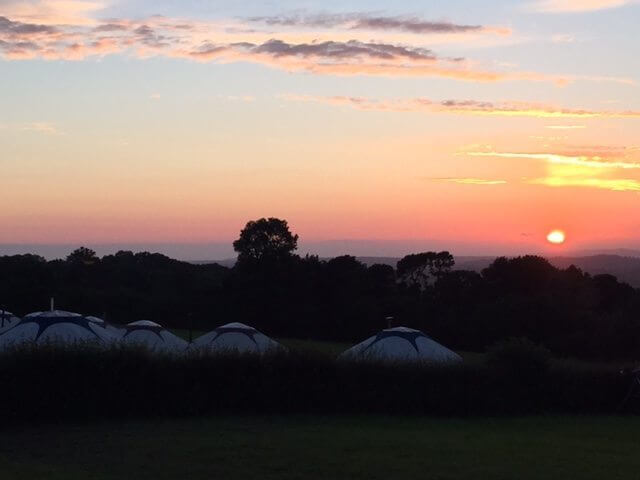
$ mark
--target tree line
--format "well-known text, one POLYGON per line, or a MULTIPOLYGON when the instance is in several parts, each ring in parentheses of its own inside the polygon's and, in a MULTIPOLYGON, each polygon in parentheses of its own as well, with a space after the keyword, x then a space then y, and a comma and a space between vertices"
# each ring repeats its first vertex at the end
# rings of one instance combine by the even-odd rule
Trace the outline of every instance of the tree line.
POLYGON ((58 308, 106 317, 117 324, 148 318, 169 327, 202 330, 235 321, 250 324, 272 336, 356 342, 387 326, 391 316, 394 324, 418 328, 450 348, 481 352, 495 343, 513 337, 523 337, 548 348, 557 355, 596 359, 637 359, 640 355, 640 292, 610 275, 590 275, 573 266, 560 270, 539 256, 499 258, 480 273, 455 269, 454 257, 447 252, 426 252, 405 256, 394 267, 382 264, 367 266, 352 256, 340 256, 328 260, 296 254, 298 236, 293 234, 284 220, 269 218, 249 222, 233 245, 239 257, 232 269, 215 264, 198 265, 172 259, 157 253, 122 251, 99 258, 91 249, 79 248, 63 259, 49 261, 37 255, 0 256, 0 307, 20 315, 49 308, 49 297, 54 297, 58 308))

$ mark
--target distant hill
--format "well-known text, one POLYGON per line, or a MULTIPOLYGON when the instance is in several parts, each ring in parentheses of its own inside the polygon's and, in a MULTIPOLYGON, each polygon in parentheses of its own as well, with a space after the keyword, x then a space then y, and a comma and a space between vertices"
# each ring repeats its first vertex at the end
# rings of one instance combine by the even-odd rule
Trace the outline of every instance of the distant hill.
MULTIPOLYGON (((628 255, 605 254, 578 256, 556 257, 549 258, 550 262, 555 266, 563 269, 573 265, 592 275, 609 274, 616 276, 621 281, 626 282, 635 287, 640 289, 640 255, 636 256, 635 253, 640 253, 632 250, 621 250, 628 255)), ((468 270, 480 272, 494 261, 496 257, 486 256, 459 256, 454 258, 456 262, 455 269, 460 270, 468 270)), ((375 264, 385 264, 395 267, 401 257, 377 257, 365 256, 357 259, 368 266, 375 264)), ((216 263, 231 268, 235 263, 235 258, 212 262, 192 262, 196 263, 216 263)))
POLYGON ((549 259, 552 264, 560 268, 566 268, 573 265, 593 275, 602 274, 610 274, 615 276, 621 281, 628 283, 636 288, 640 288, 640 257, 613 255, 592 255, 594 256, 576 257, 555 257, 549 259))
POLYGON ((231 259, 215 260, 209 261, 205 260, 201 261, 190 261, 189 263, 197 264, 198 265, 217 264, 228 268, 232 268, 235 264, 237 259, 233 258, 229 258, 231 259))
POLYGON ((575 252, 571 257, 586 257, 606 255, 610 256, 612 255, 626 257, 636 257, 640 258, 640 250, 624 248, 617 248, 615 249, 609 249, 587 250, 580 250, 575 252))

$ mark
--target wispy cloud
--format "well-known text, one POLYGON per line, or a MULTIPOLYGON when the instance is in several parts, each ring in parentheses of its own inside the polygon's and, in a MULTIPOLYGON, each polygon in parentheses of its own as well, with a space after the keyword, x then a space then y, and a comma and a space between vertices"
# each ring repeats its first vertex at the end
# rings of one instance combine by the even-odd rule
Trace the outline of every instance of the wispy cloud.
POLYGON ((63 134, 55 124, 47 122, 29 122, 25 123, 14 123, 0 124, 0 130, 8 130, 14 132, 31 132, 48 135, 61 135, 63 134))
POLYGON ((474 157, 487 157, 534 160, 544 162, 548 171, 544 177, 525 180, 525 183, 541 185, 552 187, 584 187, 602 189, 614 191, 640 191, 640 180, 633 178, 619 178, 618 175, 622 172, 630 173, 640 168, 640 162, 624 158, 627 151, 635 152, 635 150, 622 147, 592 147, 596 153, 581 155, 573 155, 558 153, 550 153, 498 152, 494 151, 482 152, 467 152, 463 154, 474 157), (609 156, 599 156, 603 152, 609 152, 609 156))
POLYGON ((54 124, 46 122, 31 122, 29 123, 16 124, 12 125, 13 129, 18 131, 39 133, 49 135, 60 135, 61 132, 54 124))
POLYGON ((568 34, 554 34, 552 37, 552 42, 555 43, 574 43, 576 40, 574 35, 568 34))
POLYGON ((528 182, 531 184, 543 185, 551 187, 584 187, 601 189, 622 192, 629 191, 636 192, 640 192, 640 181, 632 179, 613 179, 591 178, 579 178, 562 175, 550 175, 544 178, 534 179, 528 182))
POLYGON ((584 125, 549 125, 544 128, 558 130, 578 130, 588 128, 584 125))
POLYGON ((255 96, 251 95, 218 95, 218 98, 228 101, 233 102, 239 102, 250 103, 255 102, 256 98, 255 96))
POLYGON ((541 74, 530 73, 510 74, 475 68, 462 58, 441 57, 431 50, 424 48, 353 40, 345 42, 332 41, 296 44, 273 39, 260 44, 254 44, 246 42, 222 45, 218 44, 204 44, 195 49, 174 51, 172 55, 185 57, 200 61, 215 61, 224 62, 245 61, 258 63, 294 72, 307 72, 316 74, 349 76, 354 75, 409 76, 441 77, 480 82, 488 82, 503 81, 512 79, 562 82, 565 79, 551 78, 541 74))
POLYGON ((442 178, 431 178, 432 181, 445 182, 461 184, 468 185, 491 186, 492 185, 502 185, 507 183, 507 181, 503 180, 482 179, 478 178, 456 178, 444 177, 442 178))
POLYGON ((593 168, 621 169, 640 169, 640 162, 634 161, 622 161, 597 155, 579 155, 575 156, 551 153, 527 153, 497 152, 466 152, 466 155, 478 157, 493 157, 504 158, 541 160, 553 164, 560 164, 578 166, 593 168))
POLYGON ((551 13, 561 13, 584 12, 595 11, 616 8, 636 3, 636 0, 538 0, 529 4, 530 9, 538 12, 551 13))
MULTIPOLYGON (((464 115, 521 117, 592 119, 593 118, 640 118, 640 111, 603 111, 583 109, 571 109, 526 102, 494 102, 470 100, 432 100, 424 97, 403 99, 384 99, 380 100, 363 97, 333 96, 327 97, 291 94, 284 94, 279 97, 289 101, 321 103, 338 106, 344 106, 365 111, 417 112, 455 114, 464 115)), ((565 128, 575 128, 575 126, 570 126, 565 128)), ((562 128, 552 126, 548 128, 562 128)))
POLYGON ((96 23, 91 14, 107 7, 107 3, 102 1, 80 0, 0 0, 0 12, 3 16, 27 23, 33 23, 49 25, 58 25, 77 26, 90 25, 96 23))
POLYGON ((313 28, 337 28, 353 30, 394 31, 400 31, 415 34, 432 34, 473 33, 482 32, 503 35, 509 35, 513 32, 508 27, 490 27, 479 25, 458 24, 451 22, 426 20, 422 18, 413 16, 387 16, 364 13, 331 14, 327 13, 311 14, 299 13, 282 15, 251 17, 247 19, 249 22, 275 26, 313 28))
MULTIPOLYGON (((577 80, 633 84, 632 79, 603 76, 580 76, 509 70, 498 70, 466 58, 443 56, 430 49, 404 42, 374 41, 358 39, 340 40, 324 37, 301 41, 298 33, 255 32, 231 27, 223 22, 204 22, 158 16, 141 19, 111 19, 100 21, 90 18, 70 24, 55 24, 43 15, 23 14, 16 18, 5 16, 0 18, 0 56, 13 60, 38 58, 49 59, 78 60, 118 53, 132 55, 142 58, 156 56, 222 63, 248 62, 292 72, 347 76, 360 75, 398 77, 438 77, 474 82, 495 82, 514 81, 547 82, 562 86, 577 80)), ((76 15, 98 7, 98 3, 71 2, 76 15)), ((387 21, 401 21, 396 18, 387 21)))

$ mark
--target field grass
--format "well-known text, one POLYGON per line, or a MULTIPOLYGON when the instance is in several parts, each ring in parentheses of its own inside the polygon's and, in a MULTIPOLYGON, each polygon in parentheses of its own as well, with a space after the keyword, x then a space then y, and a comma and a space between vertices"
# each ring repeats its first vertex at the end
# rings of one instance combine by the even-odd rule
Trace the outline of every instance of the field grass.
POLYGON ((449 480, 483 478, 498 479, 636 479, 640 470, 640 417, 535 417, 515 419, 444 420, 400 417, 237 417, 78 426, 40 427, 0 432, 0 470, 2 478, 15 480, 136 479, 271 479, 412 479, 423 478, 449 480))
POLYGON ((354 345, 350 343, 332 342, 312 340, 292 339, 280 338, 276 340, 293 351, 318 353, 333 357, 337 356, 354 345))

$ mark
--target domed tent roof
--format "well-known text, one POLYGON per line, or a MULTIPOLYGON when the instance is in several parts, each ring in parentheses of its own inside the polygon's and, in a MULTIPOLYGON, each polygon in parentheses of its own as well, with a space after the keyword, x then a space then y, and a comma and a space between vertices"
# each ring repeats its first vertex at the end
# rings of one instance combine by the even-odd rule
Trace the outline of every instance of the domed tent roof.
POLYGON ((103 329, 107 334, 111 336, 115 339, 122 337, 126 331, 123 327, 112 324, 108 322, 101 318, 93 316, 87 316, 86 318, 97 326, 103 329))
POLYGON ((146 320, 142 320, 127 324, 121 339, 124 344, 141 345, 151 350, 171 352, 184 351, 188 345, 188 342, 170 332, 160 325, 154 322, 146 320))
POLYGON ((423 332, 405 327, 399 327, 384 330, 349 349, 342 353, 340 358, 347 359, 359 359, 376 361, 405 362, 450 363, 463 361, 459 355, 431 339, 423 332))
POLYGON ((193 342, 194 347, 208 350, 221 352, 228 351, 235 351, 241 353, 257 353, 261 354, 274 349, 284 348, 280 344, 253 328, 244 324, 235 322, 223 325, 206 334, 202 335, 193 342))
POLYGON ((12 313, 5 310, 0 310, 0 334, 8 330, 18 323, 20 319, 12 314, 12 313))
POLYGON ((105 334, 104 329, 98 326, 80 314, 56 310, 45 312, 35 312, 26 316, 11 328, 0 334, 0 347, 23 343, 50 343, 97 342, 101 343, 111 338, 105 334))

